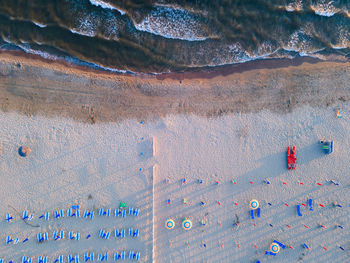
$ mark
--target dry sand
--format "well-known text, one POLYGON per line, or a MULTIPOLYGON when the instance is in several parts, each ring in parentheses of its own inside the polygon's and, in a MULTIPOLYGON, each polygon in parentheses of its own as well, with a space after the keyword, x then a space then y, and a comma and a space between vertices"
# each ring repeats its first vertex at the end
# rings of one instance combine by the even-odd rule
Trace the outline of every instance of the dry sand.
POLYGON ((141 251, 141 262, 257 262, 349 262, 349 203, 350 198, 348 169, 350 141, 350 111, 348 83, 350 64, 329 62, 271 69, 254 69, 226 76, 178 80, 114 75, 82 70, 2 53, 0 57, 0 101, 2 111, 0 115, 0 166, 2 187, 0 209, 4 218, 6 213, 11 213, 16 217, 13 223, 2 222, 2 240, 8 235, 22 239, 29 237, 29 242, 13 245, 0 244, 0 258, 19 262, 23 255, 30 256, 36 261, 38 255, 47 255, 50 263, 60 254, 81 254, 87 251, 98 253, 110 251, 110 262, 114 251, 141 251), (70 218, 43 220, 37 218, 44 212, 79 204, 82 209, 116 208, 121 200, 141 209, 140 217, 114 218, 96 216, 93 220, 70 218), (63 229, 81 232, 81 240, 51 240, 39 245, 35 240, 36 233, 63 229), (140 228, 140 237, 121 240, 113 236, 108 240, 98 238, 98 230, 130 227, 140 228), (286 170, 286 149, 288 145, 297 145, 298 166, 296 171, 286 170), (274 239, 293 247, 284 249, 275 257, 263 255, 274 239), (259 200, 262 211, 261 218, 253 220, 249 218, 248 202, 253 198, 259 200), (318 143, 319 138, 329 138, 335 141, 335 153, 326 156, 318 143), (303 208, 303 217, 297 217, 295 205, 305 203, 309 197, 314 199, 314 211, 303 208), (22 221, 19 214, 25 209, 34 214, 31 226, 22 221), (22 144, 30 147, 33 151, 25 158, 19 156, 17 150, 22 144), (182 217, 189 217, 193 223, 192 230, 184 231, 181 227, 182 217), (170 217, 177 223, 173 230, 165 230, 164 223, 170 217), (343 117, 337 119, 335 110, 340 106, 343 117), (328 182, 332 179, 339 181, 339 187, 328 182), (232 226, 238 216, 239 228, 232 226), (303 242, 311 247, 310 251, 303 248, 303 242), (342 208, 331 205, 335 201, 341 204, 342 208), (199 223, 203 218, 206 222, 205 227, 199 223), (85 240, 86 234, 92 234, 91 239, 85 240), (266 177, 270 182, 270 186, 263 182, 266 177), (183 178, 187 180, 186 184, 180 183, 183 178), (189 202, 183 205, 183 197, 189 202))

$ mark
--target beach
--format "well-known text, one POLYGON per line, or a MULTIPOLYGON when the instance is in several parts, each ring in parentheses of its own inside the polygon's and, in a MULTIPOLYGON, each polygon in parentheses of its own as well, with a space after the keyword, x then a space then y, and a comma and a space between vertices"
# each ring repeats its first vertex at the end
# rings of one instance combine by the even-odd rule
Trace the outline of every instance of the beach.
POLYGON ((93 70, 61 62, 45 61, 34 56, 2 51, 0 55, 0 162, 2 181, 1 202, 3 241, 0 246, 0 258, 17 262, 27 255, 37 261, 38 256, 47 256, 50 263, 61 255, 79 255, 82 262, 84 253, 109 253, 109 261, 113 261, 115 253, 126 252, 126 260, 135 261, 135 257, 129 258, 130 251, 140 253, 140 262, 276 262, 346 262, 349 258, 349 186, 348 165, 349 161, 350 103, 350 62, 304 61, 253 65, 242 70, 232 69, 212 72, 179 73, 159 75, 127 75, 93 70), (289 145, 297 148, 297 170, 287 170, 286 151, 289 145), (53 240, 52 233, 58 230, 80 232, 80 240, 71 239, 53 240), (259 200, 262 216, 251 219, 248 204, 253 199, 259 200), (285 245, 276 256, 265 255, 274 239, 285 245), (319 142, 320 138, 335 142, 335 151, 326 155, 319 142), (127 202, 127 217, 115 216, 115 209, 120 208, 120 202, 127 202), (69 217, 66 210, 79 204, 81 217, 69 217), (17 149, 23 145, 30 147, 32 151, 27 157, 20 157, 17 149), (39 233, 49 232, 49 240, 38 243, 35 237, 39 233), (181 226, 184 217, 192 221, 192 229, 184 230, 181 226), (96 212, 93 219, 85 218, 81 215, 86 209, 96 212), (9 235, 20 240, 18 244, 6 244, 5 238, 9 235), (125 239, 115 235, 115 229, 125 229, 127 233, 125 239), (166 219, 174 219, 174 230, 165 229, 166 219), (33 220, 21 219, 24 209, 33 214, 33 220), (65 218, 55 218, 54 211, 64 209, 65 218), (101 228, 112 234, 109 239, 99 236, 101 228), (129 207, 140 209, 140 215, 129 214, 129 207), (129 228, 140 230, 140 236, 129 235, 129 228), (101 209, 111 209, 111 215, 98 215, 101 209), (302 216, 297 216, 296 205, 302 205, 302 216), (50 212, 50 220, 38 218, 46 212, 50 212), (12 223, 5 220, 7 212, 14 216, 12 223), (308 204, 310 198, 313 202, 312 212, 308 204))

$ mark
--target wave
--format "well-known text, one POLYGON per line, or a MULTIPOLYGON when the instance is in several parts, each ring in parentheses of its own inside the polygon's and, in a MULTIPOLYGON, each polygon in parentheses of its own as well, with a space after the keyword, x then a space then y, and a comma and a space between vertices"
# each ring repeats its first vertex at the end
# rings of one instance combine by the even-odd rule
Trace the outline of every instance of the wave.
POLYGON ((105 2, 101 0, 89 0, 91 4, 97 6, 107 9, 117 10, 121 15, 125 15, 127 13, 122 10, 117 8, 109 3, 105 2))
POLYGON ((184 9, 172 8, 164 6, 155 6, 151 11, 140 23, 135 23, 134 25, 137 30, 146 32, 164 37, 164 38, 175 39, 190 41, 201 41, 205 40, 209 38, 207 30, 204 25, 202 18, 195 14, 191 13, 184 9))
POLYGON ((35 25, 41 28, 44 28, 48 26, 34 21, 32 21, 35 25))

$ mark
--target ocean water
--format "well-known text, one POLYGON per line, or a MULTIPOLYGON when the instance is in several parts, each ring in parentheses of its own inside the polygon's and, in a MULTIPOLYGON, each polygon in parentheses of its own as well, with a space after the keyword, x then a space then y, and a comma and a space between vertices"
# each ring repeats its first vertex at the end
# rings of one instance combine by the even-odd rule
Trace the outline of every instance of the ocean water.
POLYGON ((304 56, 316 57, 321 59, 336 58, 348 60, 350 56, 350 0, 185 0, 19 0, 0 0, 0 49, 19 49, 29 53, 34 53, 49 59, 63 59, 112 71, 154 73, 169 72, 247 62, 258 59, 289 58, 304 56))

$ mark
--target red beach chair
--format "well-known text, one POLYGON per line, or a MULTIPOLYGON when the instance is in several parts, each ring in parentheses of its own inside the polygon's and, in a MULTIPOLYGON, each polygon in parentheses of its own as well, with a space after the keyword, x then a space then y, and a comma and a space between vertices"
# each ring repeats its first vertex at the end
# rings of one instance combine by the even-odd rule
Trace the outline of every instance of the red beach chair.
POLYGON ((296 147, 294 146, 293 145, 292 152, 290 150, 290 146, 288 146, 287 153, 287 158, 288 170, 293 170, 291 169, 295 170, 296 168, 296 159, 297 161, 296 154, 296 147))

